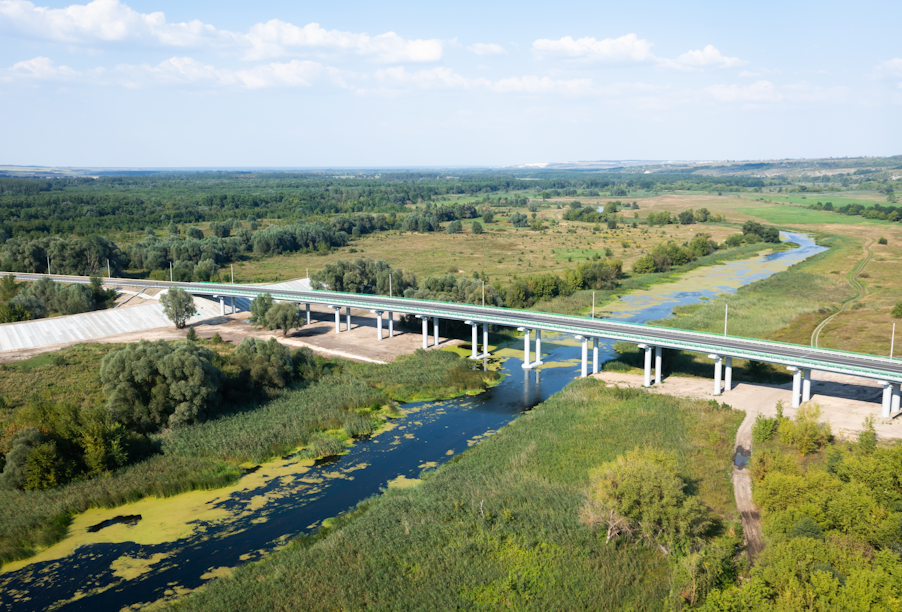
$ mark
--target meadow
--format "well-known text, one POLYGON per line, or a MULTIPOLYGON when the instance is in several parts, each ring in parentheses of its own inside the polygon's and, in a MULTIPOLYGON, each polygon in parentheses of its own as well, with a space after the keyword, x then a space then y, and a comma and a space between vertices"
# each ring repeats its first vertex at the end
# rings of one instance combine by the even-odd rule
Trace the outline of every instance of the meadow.
POLYGON ((678 561, 653 547, 627 540, 609 543, 579 519, 593 468, 639 446, 672 452, 681 475, 716 518, 715 533, 735 533, 736 514, 729 475, 733 437, 743 414, 711 403, 652 395, 640 390, 609 388, 597 380, 576 380, 559 393, 454 460, 423 477, 419 486, 389 490, 337 519, 314 536, 300 538, 260 562, 243 566, 168 608, 183 611, 375 609, 663 610, 684 591, 672 582, 678 561))

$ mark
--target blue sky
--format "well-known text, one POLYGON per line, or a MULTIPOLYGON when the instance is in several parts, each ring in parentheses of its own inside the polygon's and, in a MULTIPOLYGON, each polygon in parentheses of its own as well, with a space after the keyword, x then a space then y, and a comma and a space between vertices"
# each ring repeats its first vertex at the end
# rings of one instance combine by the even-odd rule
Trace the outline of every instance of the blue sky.
POLYGON ((617 159, 758 159, 899 154, 902 129, 902 2, 895 2, 617 3, 552 2, 356 3, 99 0, 84 4, 0 0, 0 164, 119 166, 368 166, 505 165, 555 161, 617 159))

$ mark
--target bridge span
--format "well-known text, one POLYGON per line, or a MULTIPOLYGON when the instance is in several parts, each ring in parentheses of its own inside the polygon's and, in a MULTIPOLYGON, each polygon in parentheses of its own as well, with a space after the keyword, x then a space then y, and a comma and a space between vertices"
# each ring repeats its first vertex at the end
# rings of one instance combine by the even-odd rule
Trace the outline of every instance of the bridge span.
MULTIPOLYGON (((714 360, 714 395, 732 389, 732 358, 741 358, 786 366, 793 374, 792 406, 796 407, 811 397, 811 370, 853 375, 878 380, 883 387, 882 416, 889 417, 900 411, 902 362, 884 357, 770 341, 612 321, 504 308, 409 299, 405 298, 317 290, 299 291, 238 284, 179 282, 117 278, 103 278, 103 285, 166 289, 177 286, 190 294, 212 296, 219 299, 222 315, 226 314, 226 298, 230 298, 232 311, 235 298, 254 298, 267 292, 276 300, 306 305, 307 322, 310 322, 310 304, 324 305, 335 310, 335 332, 341 333, 341 308, 345 309, 346 329, 350 328, 351 308, 370 310, 377 316, 377 340, 384 339, 383 318, 387 313, 388 333, 393 334, 394 313, 413 315, 422 320, 423 348, 427 348, 429 339, 428 325, 431 318, 436 344, 440 320, 459 320, 472 326, 472 359, 487 357, 488 325, 514 327, 524 332, 524 369, 541 365, 541 332, 546 331, 574 335, 582 344, 582 377, 589 373, 589 343, 592 343, 592 373, 599 371, 597 340, 606 339, 634 343, 644 350, 645 386, 661 381, 661 352, 664 348, 704 353, 714 360), (478 352, 478 328, 482 325, 482 353, 478 352), (531 336, 535 338, 535 361, 531 357, 533 352, 531 336)), ((48 275, 55 281, 70 283, 90 283, 89 276, 48 275)), ((44 274, 14 273, 19 280, 35 281, 48 276, 44 274)))

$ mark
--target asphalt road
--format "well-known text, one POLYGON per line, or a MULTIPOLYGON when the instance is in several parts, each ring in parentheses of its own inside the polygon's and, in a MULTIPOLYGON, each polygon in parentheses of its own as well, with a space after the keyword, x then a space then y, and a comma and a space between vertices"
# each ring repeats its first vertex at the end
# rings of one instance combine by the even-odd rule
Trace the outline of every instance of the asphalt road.
MULTIPOLYGON (((549 314, 532 311, 435 302, 371 295, 318 291, 287 291, 249 285, 168 282, 164 281, 104 278, 104 285, 155 288, 180 287, 195 294, 251 297, 268 292, 277 299, 329 305, 435 316, 441 319, 455 319, 576 334, 591 337, 601 337, 677 349, 759 360, 767 362, 902 382, 902 361, 882 357, 759 340, 579 317, 549 314)), ((88 283, 88 277, 77 276, 51 275, 52 279, 62 282, 88 283)), ((16 273, 17 279, 35 281, 48 275, 16 273)))

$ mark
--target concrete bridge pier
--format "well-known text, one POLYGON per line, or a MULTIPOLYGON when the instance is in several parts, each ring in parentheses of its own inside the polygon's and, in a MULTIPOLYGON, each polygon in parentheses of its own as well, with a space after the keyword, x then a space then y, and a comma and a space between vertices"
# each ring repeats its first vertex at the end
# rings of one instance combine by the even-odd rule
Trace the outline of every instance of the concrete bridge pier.
POLYGON ((792 366, 786 368, 793 373, 792 398, 791 405, 792 408, 798 408, 800 405, 800 395, 802 383, 802 369, 792 366))
POLYGON ((483 336, 483 351, 482 358, 489 358, 489 350, 488 352, 489 344, 489 338, 488 323, 483 322, 482 326, 483 336))
POLYGON ((309 325, 311 324, 311 312, 310 305, 308 302, 306 305, 305 303, 306 309, 306 324, 309 325))
POLYGON ((225 311, 225 301, 224 296, 217 296, 219 297, 221 316, 225 316, 226 312, 225 311))
POLYGON ((654 347, 646 344, 639 344, 637 348, 644 349, 645 353, 644 360, 644 378, 643 387, 650 387, 651 385, 652 352, 654 347))
POLYGON ((233 295, 230 299, 231 299, 231 310, 230 314, 234 314, 236 313, 236 309, 235 298, 233 295))
POLYGON ((719 396, 722 394, 721 387, 722 365, 723 360, 721 355, 711 354, 707 357, 714 359, 715 363, 714 396, 719 396))
POLYGON ((376 314, 377 320, 377 338, 380 342, 383 338, 383 311, 374 310, 370 312, 376 314))
POLYGON ((811 369, 802 369, 802 395, 801 402, 803 403, 809 401, 811 398, 811 369))
POLYGON ((577 339, 580 339, 582 343, 582 348, 581 355, 582 359, 581 364, 581 377, 587 377, 588 373, 587 355, 588 351, 588 338, 580 336, 577 336, 577 339))
POLYGON ((660 386, 662 375, 662 347, 656 345, 655 350, 655 384, 660 386))
POLYGON ((477 342, 478 338, 478 323, 471 321, 465 321, 465 323, 471 326, 472 335, 472 339, 471 343, 472 347, 471 359, 475 360, 479 359, 477 342))
POLYGON ((392 311, 388 311, 388 336, 389 338, 393 338, 393 313, 392 311))
POLYGON ((346 331, 350 331, 352 326, 351 319, 351 309, 350 307, 346 307, 346 331))
POLYGON ((599 359, 598 338, 594 337, 592 340, 593 362, 593 366, 592 370, 593 374, 597 374, 599 370, 599 359))
POLYGON ((732 387, 732 357, 726 356, 724 362, 724 392, 730 391, 732 387))
POLYGON ((542 331, 537 329, 535 332, 536 333, 535 342, 535 354, 536 360, 530 365, 534 368, 543 364, 541 357, 541 343, 542 339, 541 337, 542 331))
POLYGON ((438 346, 439 342, 439 321, 438 317, 433 317, 433 329, 434 341, 433 346, 438 346))
POLYGON ((894 383, 892 386, 891 409, 891 414, 894 415, 898 413, 900 409, 900 383, 894 383))
POLYGON ((341 306, 328 306, 334 310, 335 318, 335 333, 337 334, 341 332, 340 325, 340 314, 341 306))
POLYGON ((428 348, 428 317, 423 315, 416 315, 416 319, 417 318, 421 319, 422 323, 422 347, 424 350, 428 348))
POLYGON ((520 327, 516 330, 524 332, 524 354, 523 359, 522 368, 527 369, 532 368, 531 361, 530 331, 528 328, 520 327))
POLYGON ((881 417, 885 418, 889 418, 891 414, 891 400, 894 383, 886 381, 878 381, 883 387, 881 413, 881 417))

